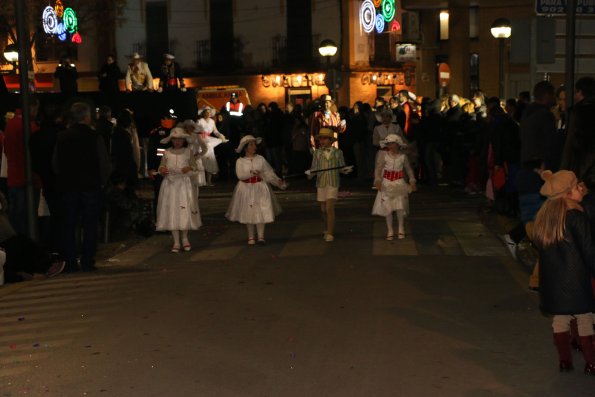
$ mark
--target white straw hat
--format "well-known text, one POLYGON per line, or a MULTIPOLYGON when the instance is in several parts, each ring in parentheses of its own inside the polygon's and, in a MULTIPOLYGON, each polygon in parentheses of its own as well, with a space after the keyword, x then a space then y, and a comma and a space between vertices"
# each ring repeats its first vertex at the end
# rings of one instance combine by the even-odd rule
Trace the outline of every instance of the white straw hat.
POLYGON ((176 59, 175 58, 175 56, 171 54, 167 53, 165 53, 164 56, 164 58, 172 60, 176 59))
POLYGON ((208 110, 209 111, 210 111, 214 110, 214 108, 207 106, 203 107, 198 110, 198 116, 202 116, 203 113, 208 110))
POLYGON ((246 145, 250 142, 254 141, 256 144, 260 144, 262 140, 261 138, 255 138, 255 137, 251 135, 247 135, 243 137, 242 137, 239 144, 237 148, 235 149, 236 153, 241 153, 246 145))
POLYGON ((381 141, 380 142, 381 147, 384 148, 389 143, 397 143, 398 145, 399 146, 404 148, 408 146, 408 145, 402 137, 398 135, 394 134, 388 134, 385 139, 381 141))
POLYGON ((176 138, 182 138, 187 140, 190 136, 190 135, 186 133, 183 129, 179 127, 175 127, 170 131, 170 135, 164 138, 160 141, 163 145, 171 141, 171 139, 176 138))

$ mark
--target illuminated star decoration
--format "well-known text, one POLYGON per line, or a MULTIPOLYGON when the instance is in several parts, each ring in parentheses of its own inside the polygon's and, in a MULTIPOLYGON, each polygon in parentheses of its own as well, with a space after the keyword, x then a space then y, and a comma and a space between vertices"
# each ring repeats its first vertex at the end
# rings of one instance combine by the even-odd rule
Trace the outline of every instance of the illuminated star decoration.
POLYGON ((59 40, 61 41, 65 41, 67 37, 67 32, 65 27, 63 23, 61 21, 57 26, 56 35, 57 35, 59 40))
POLYGON ((361 5, 360 10, 360 23, 365 33, 369 33, 374 30, 375 22, 376 10, 371 0, 364 0, 361 5))
POLYGON ((78 24, 76 14, 72 8, 65 8, 63 18, 64 24, 69 33, 71 33, 71 34, 76 32, 78 28, 78 24))
POLYGON ((78 21, 76 13, 72 8, 64 8, 62 0, 56 0, 54 7, 48 6, 44 8, 42 15, 42 25, 45 33, 49 35, 56 36, 61 41, 65 41, 69 40, 76 44, 82 43, 82 38, 78 30, 78 21))
POLYGON ((375 22, 375 26, 377 33, 381 33, 384 31, 385 23, 384 18, 381 14, 377 14, 376 17, 375 22))
POLYGON ((395 7, 395 1, 393 0, 383 0, 382 5, 382 14, 385 21, 388 22, 392 21, 395 15, 396 10, 395 7))
POLYGON ((57 34, 58 22, 57 15, 52 7, 49 6, 44 9, 42 17, 42 21, 44 32, 48 34, 57 34))
POLYGON ((56 0, 56 2, 54 8, 56 16, 62 18, 64 13, 64 8, 61 0, 56 0))

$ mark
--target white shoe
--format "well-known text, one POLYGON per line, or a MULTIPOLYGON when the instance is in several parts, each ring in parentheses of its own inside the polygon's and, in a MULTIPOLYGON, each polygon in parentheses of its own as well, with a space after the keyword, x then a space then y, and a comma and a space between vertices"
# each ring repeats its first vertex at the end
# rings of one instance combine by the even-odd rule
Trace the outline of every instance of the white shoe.
POLYGON ((324 239, 325 242, 330 242, 334 241, 334 236, 330 234, 325 234, 324 239))

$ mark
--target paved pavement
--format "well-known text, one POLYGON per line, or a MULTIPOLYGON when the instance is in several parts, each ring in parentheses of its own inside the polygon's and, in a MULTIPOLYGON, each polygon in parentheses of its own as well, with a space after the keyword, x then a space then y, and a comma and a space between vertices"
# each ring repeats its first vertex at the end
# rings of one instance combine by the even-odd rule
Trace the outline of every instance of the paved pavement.
MULTIPOLYGON (((244 226, 226 222, 223 217, 231 185, 205 191, 199 199, 205 227, 191 235, 192 253, 169 254, 170 238, 160 234, 107 259, 95 274, 77 274, 23 284, 14 289, 0 289, 0 397, 27 396, 517 396, 595 396, 595 379, 585 377, 579 369, 569 374, 559 374, 548 319, 540 314, 536 297, 526 289, 526 270, 513 260, 497 236, 480 221, 481 199, 446 189, 421 191, 413 196, 406 240, 386 242, 383 219, 370 216, 374 193, 365 188, 347 187, 337 207, 338 224, 335 243, 323 243, 313 189, 299 182, 287 192, 278 193, 284 212, 267 230, 267 246, 247 247, 244 226)), ((582 369, 582 358, 576 355, 575 365, 582 369)))

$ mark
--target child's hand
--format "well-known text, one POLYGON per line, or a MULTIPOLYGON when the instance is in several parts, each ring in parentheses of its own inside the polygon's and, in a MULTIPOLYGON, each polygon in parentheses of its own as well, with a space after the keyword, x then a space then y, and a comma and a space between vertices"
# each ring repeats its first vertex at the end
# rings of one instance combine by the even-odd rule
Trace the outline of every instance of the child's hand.
POLYGON ((188 166, 184 167, 183 167, 181 171, 185 174, 191 171, 192 171, 192 167, 188 166))
POLYGON ((260 174, 260 170, 251 170, 250 173, 255 176, 259 176, 260 174))
POLYGON ((411 182, 410 184, 412 191, 412 192, 416 192, 417 190, 416 182, 411 182))
POLYGON ((381 181, 376 181, 375 183, 374 181, 374 185, 378 191, 382 191, 382 185, 381 181))
POLYGON ((306 170, 304 173, 306 174, 308 179, 312 179, 314 176, 314 174, 312 174, 311 170, 306 170))
POLYGON ((279 179, 278 182, 278 186, 281 190, 285 190, 286 189, 288 185, 287 184, 283 179, 279 179))
POLYGON ((168 168, 164 166, 165 167, 160 167, 159 169, 159 173, 164 176, 167 176, 169 174, 169 170, 168 168))
POLYGON ((340 169, 340 172, 344 174, 348 174, 352 172, 353 171, 353 167, 352 165, 350 166, 346 166, 340 169))

